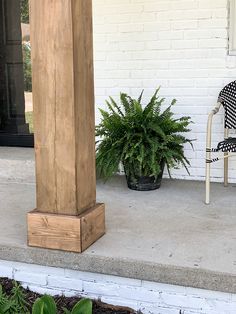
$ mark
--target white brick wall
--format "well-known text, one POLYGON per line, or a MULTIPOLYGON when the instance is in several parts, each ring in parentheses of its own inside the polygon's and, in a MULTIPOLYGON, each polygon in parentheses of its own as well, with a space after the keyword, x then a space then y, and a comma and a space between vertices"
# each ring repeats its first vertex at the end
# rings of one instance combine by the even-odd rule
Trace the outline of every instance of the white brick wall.
MULTIPOLYGON (((216 101, 220 89, 228 82, 235 79, 236 57, 228 55, 228 0, 94 0, 94 33, 96 101, 97 107, 104 107, 104 101, 109 95, 116 97, 120 91, 124 91, 134 96, 138 95, 143 88, 145 89, 145 97, 149 97, 160 84, 162 87, 161 94, 166 97, 167 103, 173 98, 177 98, 178 102, 175 108, 176 115, 190 115, 194 123, 190 137, 196 139, 194 152, 190 147, 186 147, 186 156, 190 159, 192 166, 190 170, 192 176, 188 177, 183 169, 172 172, 175 177, 190 179, 204 179, 205 135, 207 115, 216 101)), ((222 114, 215 118, 214 133, 214 143, 220 141, 223 137, 222 114)), ((221 181, 223 173, 222 161, 213 165, 212 175, 215 181, 221 181)), ((236 170, 232 162, 230 168, 230 180, 236 183, 236 170)), ((96 118, 97 124, 100 118, 98 109, 96 118)))
POLYGON ((27 287, 31 290, 42 294, 46 293, 52 295, 64 294, 66 296, 73 296, 78 295, 95 299, 100 299, 104 302, 115 305, 127 306, 136 310, 140 310, 145 314, 235 314, 236 310, 236 295, 231 294, 170 285, 112 276, 82 272, 58 268, 46 267, 28 264, 18 263, 7 261, 0 261, 0 277, 8 277, 22 282, 23 286, 27 287))

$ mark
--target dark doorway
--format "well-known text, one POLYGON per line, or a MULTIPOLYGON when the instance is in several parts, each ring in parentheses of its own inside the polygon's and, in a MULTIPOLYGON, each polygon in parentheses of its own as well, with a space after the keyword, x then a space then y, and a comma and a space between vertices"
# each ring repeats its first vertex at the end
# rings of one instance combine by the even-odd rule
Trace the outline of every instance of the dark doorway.
POLYGON ((21 21, 20 0, 0 0, 0 146, 24 146, 28 147, 33 146, 33 136, 29 131, 29 126, 26 122, 25 117, 24 77, 23 70, 22 40, 21 25, 21 21))

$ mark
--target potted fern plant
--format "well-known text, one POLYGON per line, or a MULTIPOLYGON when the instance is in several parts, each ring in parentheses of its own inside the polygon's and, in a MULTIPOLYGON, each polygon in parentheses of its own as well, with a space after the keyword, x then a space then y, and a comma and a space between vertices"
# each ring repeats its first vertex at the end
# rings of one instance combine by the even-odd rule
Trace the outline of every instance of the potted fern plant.
POLYGON ((135 190, 144 191, 157 189, 160 187, 164 168, 166 164, 169 174, 171 168, 176 168, 180 165, 184 166, 188 173, 188 168, 189 162, 184 154, 184 144, 189 143, 192 145, 192 140, 186 138, 183 134, 189 131, 190 117, 184 116, 180 118, 174 118, 174 114, 171 110, 176 101, 172 101, 169 107, 163 111, 161 107, 165 99, 158 96, 159 89, 158 88, 146 106, 142 106, 143 91, 138 99, 134 99, 126 94, 120 93, 120 104, 119 106, 111 96, 107 103, 108 111, 100 109, 102 117, 101 123, 96 128, 96 135, 98 138, 96 152, 96 156, 97 176, 106 179, 110 177, 118 172, 120 163, 124 164, 123 165, 127 180, 128 188, 135 190))

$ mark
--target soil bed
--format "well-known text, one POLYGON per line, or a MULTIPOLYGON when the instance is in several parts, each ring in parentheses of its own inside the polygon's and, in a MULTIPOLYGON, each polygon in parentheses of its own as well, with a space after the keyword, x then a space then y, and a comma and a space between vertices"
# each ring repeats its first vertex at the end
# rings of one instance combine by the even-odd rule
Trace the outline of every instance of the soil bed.
MULTIPOLYGON (((133 314, 138 313, 130 308, 114 306, 103 303, 99 301, 93 301, 93 314, 133 314)), ((63 307, 68 309, 71 310, 76 303, 82 298, 78 297, 71 297, 59 296, 55 296, 54 299, 57 305, 58 310, 58 314, 64 314, 63 307)), ((3 291, 4 292, 8 295, 10 295, 13 287, 13 280, 10 280, 6 278, 0 278, 0 285, 2 285, 3 291)), ((26 296, 26 300, 32 308, 33 304, 37 298, 41 296, 41 295, 30 291, 30 290, 22 288, 26 296)))

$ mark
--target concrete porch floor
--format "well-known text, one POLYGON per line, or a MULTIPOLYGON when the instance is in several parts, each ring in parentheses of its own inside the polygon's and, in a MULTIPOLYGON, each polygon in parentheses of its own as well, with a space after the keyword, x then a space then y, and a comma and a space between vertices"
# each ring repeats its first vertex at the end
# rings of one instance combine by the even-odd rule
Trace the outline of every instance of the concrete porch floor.
POLYGON ((0 215, 1 219, 0 238, 0 259, 5 260, 38 264, 120 276, 213 290, 236 293, 236 187, 231 185, 227 189, 220 184, 212 184, 212 203, 208 206, 203 204, 204 192, 204 184, 200 182, 195 182, 171 180, 164 180, 160 190, 149 192, 139 192, 128 190, 124 177, 117 176, 105 184, 99 182, 97 186, 97 200, 106 203, 106 218, 107 234, 82 254, 67 253, 56 251, 32 248, 27 247, 26 228, 26 213, 35 207, 34 155, 33 149, 11 148, 0 147, 0 215))

